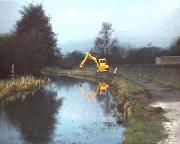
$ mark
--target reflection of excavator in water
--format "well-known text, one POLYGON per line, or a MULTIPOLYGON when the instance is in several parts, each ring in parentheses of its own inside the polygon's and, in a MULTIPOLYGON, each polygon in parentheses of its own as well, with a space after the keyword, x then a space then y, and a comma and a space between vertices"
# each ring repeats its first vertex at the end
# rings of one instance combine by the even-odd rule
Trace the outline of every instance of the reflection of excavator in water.
POLYGON ((87 91, 85 89, 81 88, 81 90, 82 94, 86 97, 84 98, 87 98, 88 101, 97 96, 97 94, 104 95, 107 93, 109 86, 109 85, 103 82, 100 82, 96 91, 92 93, 94 94, 90 95, 89 95, 87 91))
POLYGON ((103 109, 105 114, 109 114, 112 108, 111 102, 108 91, 109 87, 109 85, 103 82, 100 82, 98 86, 96 92, 95 90, 92 94, 88 94, 88 91, 85 90, 87 89, 81 88, 81 91, 83 95, 87 100, 88 101, 89 101, 96 97, 97 95, 98 97, 96 98, 100 100, 97 101, 101 102, 101 105, 103 109))
POLYGON ((95 62, 98 69, 98 72, 107 72, 109 68, 109 65, 107 65, 106 60, 105 58, 99 59, 97 61, 96 57, 93 56, 88 52, 84 58, 81 62, 80 64, 80 68, 82 68, 83 67, 85 62, 89 59, 91 59, 95 62))

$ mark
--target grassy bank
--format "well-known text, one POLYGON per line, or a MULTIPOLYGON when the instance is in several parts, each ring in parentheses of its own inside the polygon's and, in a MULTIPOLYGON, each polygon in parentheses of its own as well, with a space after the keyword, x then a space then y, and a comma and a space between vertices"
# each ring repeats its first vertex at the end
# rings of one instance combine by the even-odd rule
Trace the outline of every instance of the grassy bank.
MULTIPOLYGON (((151 80, 155 82, 163 84, 167 86, 174 87, 172 88, 180 89, 180 82, 178 81, 179 82, 175 82, 171 80, 164 80, 158 77, 152 77, 147 76, 144 78, 151 81, 151 80)), ((167 75, 167 77, 168 77, 168 76, 167 75)))
POLYGON ((95 72, 89 71, 73 70, 66 70, 58 68, 52 68, 54 69, 50 68, 47 68, 43 70, 42 73, 42 74, 50 76, 57 76, 61 75, 62 76, 75 77, 81 79, 85 79, 83 78, 89 79, 93 79, 95 76, 95 72))
POLYGON ((138 78, 142 78, 141 77, 145 79, 150 80, 170 86, 175 88, 180 89, 180 67, 179 65, 175 66, 159 66, 153 65, 149 66, 125 66, 119 67, 118 73, 129 76, 133 76, 138 78))
POLYGON ((92 81, 97 81, 101 79, 102 80, 111 81, 112 79, 111 75, 106 75, 108 74, 104 73, 97 73, 95 68, 94 71, 90 70, 84 70, 78 69, 70 70, 66 70, 58 68, 47 68, 43 70, 42 74, 46 76, 65 76, 72 77, 80 79, 86 79, 92 81), (108 76, 109 76, 109 80, 108 77, 108 76))
POLYGON ((43 84, 47 82, 46 80, 33 77, 34 76, 20 76, 18 77, 13 77, 9 79, 3 80, 0 81, 0 99, 1 103, 4 99, 9 99, 9 101, 12 101, 16 99, 21 97, 25 97, 26 93, 27 95, 29 91, 31 91, 36 88, 41 86, 43 84))
POLYGON ((149 95, 143 87, 122 78, 116 78, 112 80, 113 92, 113 96, 114 96, 117 103, 118 108, 121 112, 123 114, 122 117, 125 124, 126 122, 127 128, 124 134, 124 144, 155 144, 159 141, 165 137, 164 130, 162 123, 165 120, 163 116, 163 110, 160 108, 155 108, 150 106, 150 105, 153 100, 152 96, 149 95))

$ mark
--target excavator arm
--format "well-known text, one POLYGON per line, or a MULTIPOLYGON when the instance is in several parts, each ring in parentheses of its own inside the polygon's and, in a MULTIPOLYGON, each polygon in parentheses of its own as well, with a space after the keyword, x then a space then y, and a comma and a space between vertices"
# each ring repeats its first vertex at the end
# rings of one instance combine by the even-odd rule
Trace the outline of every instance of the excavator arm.
POLYGON ((94 57, 88 52, 84 58, 81 62, 80 64, 80 68, 83 68, 84 64, 87 60, 87 59, 91 59, 96 63, 96 67, 97 67, 99 71, 101 71, 100 67, 96 58, 97 57, 94 57))
POLYGON ((80 64, 80 68, 81 68, 85 65, 84 64, 88 58, 90 54, 89 55, 89 51, 81 62, 80 64))

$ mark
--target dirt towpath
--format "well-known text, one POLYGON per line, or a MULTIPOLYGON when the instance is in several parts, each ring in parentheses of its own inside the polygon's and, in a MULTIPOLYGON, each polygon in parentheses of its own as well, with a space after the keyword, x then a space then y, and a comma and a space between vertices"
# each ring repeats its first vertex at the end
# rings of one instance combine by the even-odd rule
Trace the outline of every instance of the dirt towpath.
POLYGON ((126 76, 122 75, 127 78, 129 78, 128 79, 136 82, 141 85, 142 85, 151 93, 152 93, 156 100, 155 101, 155 102, 151 105, 156 107, 158 106, 162 107, 166 112, 165 115, 169 120, 169 122, 164 122, 164 126, 166 130, 168 135, 167 139, 166 139, 158 143, 161 144, 180 144, 180 91, 164 85, 149 81, 145 80, 141 78, 126 76))

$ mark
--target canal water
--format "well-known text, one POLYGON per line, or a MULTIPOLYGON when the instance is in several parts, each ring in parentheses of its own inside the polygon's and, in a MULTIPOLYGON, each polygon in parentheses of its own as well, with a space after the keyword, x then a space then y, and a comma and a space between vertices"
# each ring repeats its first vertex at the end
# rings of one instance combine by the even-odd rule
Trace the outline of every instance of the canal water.
POLYGON ((98 84, 72 78, 62 77, 57 78, 53 78, 52 82, 44 86, 26 98, 15 101, 0 107, 0 144, 61 144, 122 144, 122 139, 123 127, 116 122, 117 111, 109 89, 108 84, 104 83, 100 83, 98 84))

